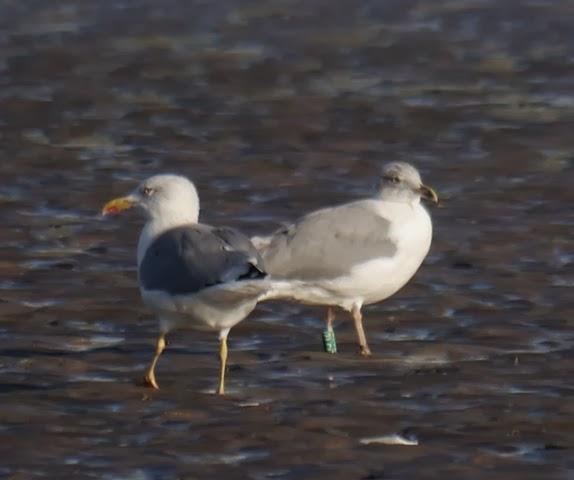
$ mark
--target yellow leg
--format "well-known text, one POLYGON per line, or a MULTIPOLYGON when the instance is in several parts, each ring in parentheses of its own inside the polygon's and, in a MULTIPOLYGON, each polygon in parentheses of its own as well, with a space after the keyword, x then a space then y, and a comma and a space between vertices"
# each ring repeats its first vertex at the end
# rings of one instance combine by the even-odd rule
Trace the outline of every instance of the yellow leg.
POLYGON ((155 368, 158 360, 164 350, 166 345, 165 340, 165 333, 160 333, 157 341, 155 354, 153 359, 146 373, 145 377, 145 381, 147 385, 152 387, 156 389, 159 389, 155 376, 155 368))
POLYGON ((228 331, 220 332, 220 349, 219 353, 220 357, 220 366, 219 387, 217 392, 220 396, 225 394, 225 379, 226 363, 228 354, 227 339, 228 331))
POLYGON ((360 306, 355 305, 352 310, 352 314, 355 328, 359 342, 361 355, 366 356, 372 355, 368 345, 365 333, 363 328, 362 321, 362 315, 360 306))

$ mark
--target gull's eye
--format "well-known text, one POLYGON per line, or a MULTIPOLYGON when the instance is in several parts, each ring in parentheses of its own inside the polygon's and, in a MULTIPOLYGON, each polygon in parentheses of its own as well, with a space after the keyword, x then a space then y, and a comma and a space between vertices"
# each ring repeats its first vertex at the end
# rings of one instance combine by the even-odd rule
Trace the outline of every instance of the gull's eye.
POLYGON ((141 190, 142 195, 146 196, 147 197, 151 196, 154 192, 154 189, 153 189, 149 187, 143 187, 141 190))
POLYGON ((392 175, 388 175, 383 177, 385 181, 387 181, 390 183, 396 184, 400 182, 400 179, 396 176, 392 175))

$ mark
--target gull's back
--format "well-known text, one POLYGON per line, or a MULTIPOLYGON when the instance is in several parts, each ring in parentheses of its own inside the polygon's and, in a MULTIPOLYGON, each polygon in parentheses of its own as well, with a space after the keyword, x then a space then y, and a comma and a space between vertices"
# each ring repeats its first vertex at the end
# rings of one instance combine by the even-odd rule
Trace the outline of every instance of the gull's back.
POLYGON ((390 222, 377 213, 375 200, 362 200, 335 207, 323 209, 307 215, 295 223, 275 232, 262 252, 265 268, 274 278, 282 278, 308 280, 317 279, 332 279, 349 274, 355 266, 379 257, 389 257, 395 254, 397 247, 389 236, 390 222))
POLYGON ((249 239, 237 230, 225 227, 217 228, 200 224, 175 227, 160 234, 149 246, 139 267, 139 278, 142 289, 163 291, 172 295, 191 294, 208 287, 245 279, 264 278, 261 258, 249 239))

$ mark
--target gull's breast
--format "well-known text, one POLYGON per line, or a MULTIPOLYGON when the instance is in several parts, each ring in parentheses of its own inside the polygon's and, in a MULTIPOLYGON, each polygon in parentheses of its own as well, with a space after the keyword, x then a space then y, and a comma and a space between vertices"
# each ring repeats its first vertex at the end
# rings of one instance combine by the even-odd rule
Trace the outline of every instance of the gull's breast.
POLYGON ((385 215, 391 223, 389 237, 396 246, 396 251, 393 256, 376 258, 355 266, 349 275, 350 290, 361 296, 364 304, 376 303, 394 294, 408 282, 417 271, 429 251, 432 237, 432 224, 429 214, 423 206, 417 205, 399 204, 394 209, 385 208, 385 215))

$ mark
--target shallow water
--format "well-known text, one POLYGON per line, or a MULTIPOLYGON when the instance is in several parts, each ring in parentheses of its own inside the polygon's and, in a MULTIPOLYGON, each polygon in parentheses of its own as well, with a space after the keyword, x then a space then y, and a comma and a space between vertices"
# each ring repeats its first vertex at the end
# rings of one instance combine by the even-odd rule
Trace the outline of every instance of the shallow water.
POLYGON ((574 477, 574 422, 573 237, 574 5, 568 1, 345 1, 201 2, 166 1, 48 2, 26 0, 0 4, 0 211, 3 220, 0 251, 0 478, 91 478, 143 480, 180 478, 275 479, 379 479, 426 478, 527 479, 574 477), (201 193, 203 221, 235 225, 251 233, 263 233, 305 211, 368 194, 382 160, 411 160, 443 197, 443 207, 432 210, 436 233, 431 254, 411 284, 389 301, 366 309, 366 326, 374 358, 358 357, 351 323, 339 316, 337 357, 321 353, 322 310, 267 303, 230 334, 229 396, 213 396, 217 375, 216 336, 187 331, 175 332, 158 368, 162 391, 150 391, 138 383, 151 354, 157 324, 139 300, 133 254, 141 221, 134 214, 106 222, 97 215, 104 201, 127 191, 152 172, 177 171, 193 177, 201 193))

